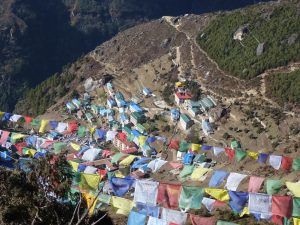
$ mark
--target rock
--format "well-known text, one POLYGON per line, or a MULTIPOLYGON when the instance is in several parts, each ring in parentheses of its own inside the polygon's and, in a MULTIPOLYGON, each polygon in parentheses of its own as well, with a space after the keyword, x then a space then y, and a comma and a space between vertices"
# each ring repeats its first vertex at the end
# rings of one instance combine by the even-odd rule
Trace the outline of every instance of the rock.
POLYGON ((289 46, 294 44, 298 38, 299 35, 296 33, 292 33, 294 34, 291 34, 288 38, 287 42, 289 46))
POLYGON ((233 39, 236 40, 242 41, 243 40, 243 36, 249 32, 248 27, 250 26, 247 24, 244 25, 238 28, 236 32, 235 31, 233 39))
POLYGON ((170 42, 171 41, 169 37, 168 39, 163 40, 161 44, 162 49, 163 48, 166 48, 167 46, 170 42))
POLYGON ((256 50, 256 55, 258 56, 262 55, 263 51, 264 53, 265 47, 265 43, 259 43, 256 50))

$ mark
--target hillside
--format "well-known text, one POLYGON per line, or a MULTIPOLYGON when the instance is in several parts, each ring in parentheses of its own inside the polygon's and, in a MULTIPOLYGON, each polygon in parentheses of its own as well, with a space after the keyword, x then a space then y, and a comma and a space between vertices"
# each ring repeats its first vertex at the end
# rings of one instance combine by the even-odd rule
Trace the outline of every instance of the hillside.
POLYGON ((13 110, 15 103, 24 92, 28 88, 34 87, 42 81, 57 72, 61 72, 63 66, 75 60, 80 56, 93 49, 104 41, 110 38, 120 31, 142 22, 165 15, 178 15, 186 13, 195 12, 199 13, 203 12, 241 7, 247 4, 251 4, 254 2, 249 0, 237 1, 225 1, 215 0, 211 2, 191 0, 183 1, 177 0, 173 1, 167 0, 147 0, 143 1, 133 0, 122 1, 118 0, 55 0, 46 2, 29 0, 24 1, 14 0, 0 0, 0 47, 1 51, 0 58, 0 87, 2 91, 0 98, 0 108, 3 110, 13 110))
POLYGON ((298 38, 300 34, 300 4, 295 1, 280 5, 276 4, 256 7, 250 7, 244 10, 236 11, 232 13, 225 13, 218 16, 212 21, 204 31, 199 34, 198 41, 199 45, 207 52, 209 56, 217 62, 221 69, 230 74, 242 79, 252 79, 268 69, 284 66, 291 62, 300 61, 300 56, 299 52, 300 44, 300 38, 298 38), (239 37, 238 29, 242 30, 239 37))

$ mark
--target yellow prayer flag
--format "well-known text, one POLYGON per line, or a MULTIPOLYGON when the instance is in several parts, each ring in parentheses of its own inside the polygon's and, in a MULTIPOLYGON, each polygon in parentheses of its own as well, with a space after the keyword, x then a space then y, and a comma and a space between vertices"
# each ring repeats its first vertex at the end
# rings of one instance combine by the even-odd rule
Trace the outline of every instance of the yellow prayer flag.
POLYGON ((39 133, 44 133, 45 131, 46 126, 47 126, 49 121, 47 120, 41 120, 41 124, 39 129, 39 133))
POLYGON ((287 187, 292 193, 295 197, 300 197, 300 183, 298 183, 286 182, 286 185, 287 187))
POLYGON ((205 188, 205 192, 216 199, 220 201, 229 201, 230 197, 227 190, 221 189, 209 188, 205 188))
POLYGON ((91 188, 95 190, 97 189, 100 181, 101 181, 101 177, 97 174, 91 174, 81 173, 81 184, 83 179, 84 181, 85 179, 86 184, 91 188))
POLYGON ((83 193, 83 195, 82 193, 83 197, 85 200, 86 201, 89 212, 89 215, 93 215, 97 201, 94 196, 87 193, 83 193))
POLYGON ((115 177, 120 178, 124 178, 125 177, 119 170, 115 172, 115 177))
POLYGON ((91 127, 90 129, 90 133, 93 134, 95 133, 96 129, 95 127, 91 127))
POLYGON ((70 145, 74 150, 79 151, 80 149, 80 145, 73 143, 70 144, 70 145))
POLYGON ((79 163, 71 161, 68 161, 72 168, 74 172, 77 172, 78 170, 79 163))
POLYGON ((131 165, 131 164, 137 156, 131 155, 129 155, 129 156, 122 160, 119 164, 119 165, 123 166, 127 166, 131 165))
POLYGON ((296 225, 300 225, 300 219, 298 218, 293 218, 293 224, 296 225))
POLYGON ((3 115, 4 117, 5 112, 1 112, 0 110, 0 119, 2 119, 3 115))
POLYGON ((140 145, 144 145, 147 139, 147 136, 139 136, 138 141, 140 145))
POLYGON ((212 171, 212 169, 199 167, 195 169, 194 170, 192 174, 191 173, 191 178, 193 181, 197 181, 201 180, 202 177, 207 173, 211 171, 212 171))
POLYGON ((244 207, 243 211, 241 212, 240 217, 243 217, 245 215, 250 215, 250 212, 248 207, 244 207))
POLYGON ((25 155, 29 155, 30 157, 34 157, 34 155, 35 155, 37 151, 34 149, 27 149, 23 152, 25 155))
POLYGON ((191 150, 195 152, 196 152, 200 151, 201 145, 199 144, 192 144, 191 146, 191 150))
POLYGON ((26 136, 26 135, 19 133, 14 133, 11 137, 14 143, 15 143, 15 141, 22 138, 26 136))
POLYGON ((111 200, 111 204, 115 209, 116 207, 117 211, 116 213, 121 214, 126 216, 129 215, 129 214, 131 210, 135 205, 133 201, 118 197, 114 196, 112 196, 111 200))
POLYGON ((259 153, 257 152, 247 151, 247 155, 251 158, 255 160, 257 160, 259 156, 259 153))

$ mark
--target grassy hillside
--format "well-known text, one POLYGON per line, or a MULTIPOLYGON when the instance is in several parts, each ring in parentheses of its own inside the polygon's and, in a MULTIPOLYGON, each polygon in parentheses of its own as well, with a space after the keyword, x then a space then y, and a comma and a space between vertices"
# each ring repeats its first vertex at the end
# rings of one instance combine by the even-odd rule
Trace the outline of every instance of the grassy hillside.
POLYGON ((246 79, 250 79, 255 77, 267 69, 285 65, 289 62, 300 60, 300 6, 293 3, 289 3, 280 6, 276 5, 258 6, 252 7, 242 10, 217 16, 210 24, 203 33, 199 34, 198 43, 208 54, 212 58, 216 61, 223 70, 239 78, 246 79), (238 28, 248 23, 248 33, 244 35, 244 38, 241 42, 233 39, 234 34, 238 28), (257 57, 256 50, 259 43, 265 43, 265 51, 257 57), (294 42, 288 41, 293 36, 298 36, 294 42))
POLYGON ((265 94, 271 98, 272 98, 278 102, 283 105, 288 102, 294 104, 300 107, 300 70, 298 70, 290 73, 274 74, 267 77, 266 76, 267 93, 265 94))

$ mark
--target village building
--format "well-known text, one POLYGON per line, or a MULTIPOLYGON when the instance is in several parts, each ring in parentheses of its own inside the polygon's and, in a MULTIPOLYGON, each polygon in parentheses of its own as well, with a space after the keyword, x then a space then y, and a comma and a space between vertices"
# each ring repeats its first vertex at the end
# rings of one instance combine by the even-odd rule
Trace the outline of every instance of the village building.
POLYGON ((146 129, 142 124, 138 123, 136 126, 136 128, 141 134, 145 134, 146 133, 146 129))
POLYGON ((81 102, 77 99, 72 99, 72 102, 74 106, 78 109, 81 107, 81 102))
POLYGON ((206 111, 206 112, 210 110, 212 108, 216 106, 215 102, 213 101, 211 97, 205 97, 200 100, 201 109, 202 111, 206 111))
POLYGON ((125 133, 121 132, 119 132, 115 137, 113 141, 113 145, 121 151, 122 151, 133 148, 137 148, 136 144, 133 142, 131 142, 127 141, 127 137, 125 133))
POLYGON ((143 112, 143 110, 138 104, 131 102, 130 102, 129 106, 129 110, 132 112, 143 112))
POLYGON ((135 104, 139 104, 144 101, 142 100, 144 99, 137 97, 139 96, 133 96, 131 99, 131 101, 135 103, 135 104))
POLYGON ((193 97, 188 94, 184 93, 176 92, 175 95, 175 102, 177 105, 181 105, 185 103, 186 100, 189 100, 193 97))
POLYGON ((139 124, 137 123, 142 123, 146 122, 146 118, 144 114, 140 112, 133 112, 130 116, 130 122, 131 122, 135 125, 139 124))
POLYGON ((120 92, 116 92, 115 96, 115 100, 118 107, 124 107, 126 106, 126 102, 124 97, 122 93, 120 92))
POLYGON ((175 109, 171 109, 170 113, 171 111, 171 120, 174 122, 178 121, 180 117, 180 111, 179 110, 174 108, 175 109))
POLYGON ((107 105, 109 109, 110 107, 110 109, 117 105, 114 99, 112 98, 108 98, 107 101, 107 105))
POLYGON ((195 107, 192 107, 188 109, 188 113, 193 117, 195 117, 200 114, 201 114, 201 110, 199 108, 195 107))
POLYGON ((144 87, 146 88, 143 88, 143 95, 147 97, 148 97, 152 95, 152 91, 148 88, 144 87))
POLYGON ((92 106, 91 104, 91 111, 92 111, 94 115, 98 115, 99 113, 99 109, 97 105, 93 104, 92 106))
POLYGON ((90 113, 86 113, 85 116, 88 122, 92 124, 96 121, 95 120, 94 116, 90 113))
POLYGON ((67 102, 66 104, 67 110, 68 108, 69 113, 71 113, 76 110, 76 108, 71 102, 67 102))
POLYGON ((202 129, 205 135, 208 136, 214 133, 213 129, 208 119, 202 119, 202 129))
POLYGON ((129 119, 125 113, 121 113, 123 114, 120 114, 119 119, 121 124, 124 125, 128 124, 130 122, 129 119))
POLYGON ((185 114, 181 114, 180 117, 180 123, 182 127, 184 130, 188 130, 189 128, 193 126, 194 122, 189 116, 185 114))
POLYGON ((113 97, 115 93, 114 90, 114 88, 111 82, 110 82, 106 84, 106 88, 109 95, 109 96, 113 97))

